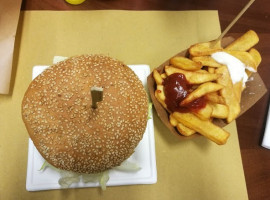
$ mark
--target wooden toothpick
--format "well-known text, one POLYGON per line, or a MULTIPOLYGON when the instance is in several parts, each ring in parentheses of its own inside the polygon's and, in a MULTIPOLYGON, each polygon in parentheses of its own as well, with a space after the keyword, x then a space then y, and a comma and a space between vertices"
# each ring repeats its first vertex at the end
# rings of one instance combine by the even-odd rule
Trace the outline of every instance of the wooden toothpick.
POLYGON ((213 42, 212 46, 215 46, 216 43, 221 40, 224 36, 231 28, 238 20, 251 5, 255 0, 250 0, 246 5, 240 12, 233 20, 226 28, 217 39, 213 42))
POLYGON ((91 87, 92 105, 92 108, 96 109, 97 107, 97 102, 99 102, 103 100, 103 89, 102 87, 98 87, 95 86, 91 87))

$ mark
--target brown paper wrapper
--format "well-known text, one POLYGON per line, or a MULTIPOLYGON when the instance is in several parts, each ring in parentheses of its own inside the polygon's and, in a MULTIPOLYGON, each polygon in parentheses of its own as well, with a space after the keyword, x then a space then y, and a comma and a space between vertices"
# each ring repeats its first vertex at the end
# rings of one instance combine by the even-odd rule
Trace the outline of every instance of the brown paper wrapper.
MULTIPOLYGON (((251 80, 246 83, 246 87, 245 89, 242 93, 241 102, 241 111, 238 117, 240 116, 244 113, 256 103, 267 91, 263 81, 258 73, 253 73, 249 80, 251 80)), ((199 136, 201 134, 195 134, 187 137, 182 135, 170 124, 169 120, 169 116, 168 112, 164 108, 158 101, 155 96, 156 84, 152 73, 148 76, 147 81, 147 83, 152 101, 156 110, 157 114, 166 127, 170 130, 171 133, 175 135, 180 139, 188 139, 199 136)), ((235 39, 232 37, 226 37, 222 39, 222 46, 225 47, 233 41, 235 39)), ((214 119, 214 123, 219 126, 222 127, 226 126, 227 124, 224 120, 218 119, 214 119)), ((169 59, 166 61, 157 68, 156 68, 160 73, 165 71, 164 70, 164 66, 169 65, 169 59)), ((187 49, 175 55, 176 56, 188 56, 188 51, 187 49)))

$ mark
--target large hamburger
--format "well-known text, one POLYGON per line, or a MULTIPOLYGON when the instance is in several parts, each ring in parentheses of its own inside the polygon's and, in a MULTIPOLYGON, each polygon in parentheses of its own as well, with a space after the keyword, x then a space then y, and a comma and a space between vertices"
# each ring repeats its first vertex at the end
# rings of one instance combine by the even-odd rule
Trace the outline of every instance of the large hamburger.
POLYGON ((142 138, 147 124, 148 106, 148 101, 146 92, 142 84, 134 72, 121 62, 110 57, 99 55, 81 55, 83 56, 72 57, 66 60, 53 65, 32 81, 25 94, 22 103, 22 117, 30 137, 38 151, 49 164, 59 169, 80 173, 96 173, 105 171, 119 165, 128 158, 129 158, 142 138), (103 87, 103 100, 99 102, 97 108, 92 108, 92 99, 90 89, 92 86, 103 87))

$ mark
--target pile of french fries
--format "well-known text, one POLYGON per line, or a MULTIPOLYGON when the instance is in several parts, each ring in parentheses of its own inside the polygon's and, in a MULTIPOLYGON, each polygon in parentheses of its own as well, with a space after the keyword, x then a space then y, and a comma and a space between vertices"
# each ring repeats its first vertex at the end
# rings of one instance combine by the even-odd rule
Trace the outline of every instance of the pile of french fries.
MULTIPOLYGON (((228 123, 232 122, 239 114, 241 110, 240 104, 242 91, 243 91, 245 87, 242 81, 233 84, 229 71, 226 65, 223 65, 215 61, 210 55, 216 52, 225 52, 237 58, 247 66, 252 67, 255 73, 261 61, 260 53, 253 47, 258 43, 259 39, 257 35, 254 31, 250 30, 235 40, 230 44, 223 48, 220 42, 212 41, 193 45, 188 49, 189 55, 188 57, 177 56, 170 59, 170 64, 164 67, 164 71, 160 72, 156 70, 153 71, 153 76, 156 83, 155 97, 168 112, 171 125, 175 127, 179 133, 185 136, 189 136, 198 133, 218 144, 225 144, 230 134, 227 131, 213 123, 213 118, 223 119, 228 123), (193 89, 185 98, 180 105, 184 106, 189 103, 194 101, 199 98, 204 97, 206 100, 206 106, 197 111, 181 112, 169 110, 165 102, 166 96, 163 83, 166 78, 175 73, 185 74, 184 75, 190 85, 191 84, 193 89)), ((251 71, 246 71, 249 77, 251 75, 251 71)))

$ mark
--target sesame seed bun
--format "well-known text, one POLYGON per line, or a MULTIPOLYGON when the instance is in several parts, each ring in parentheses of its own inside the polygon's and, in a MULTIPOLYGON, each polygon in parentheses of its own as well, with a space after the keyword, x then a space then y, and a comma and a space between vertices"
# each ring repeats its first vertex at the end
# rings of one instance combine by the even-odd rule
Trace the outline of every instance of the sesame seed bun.
POLYGON ((37 149, 46 161, 57 168, 80 173, 95 173, 104 171, 113 167, 118 166, 131 155, 142 138, 146 128, 148 109, 148 101, 146 92, 141 82, 132 70, 119 61, 109 57, 100 55, 83 55, 81 56, 73 57, 52 66, 46 70, 31 82, 26 92, 22 102, 22 117, 28 131, 29 135, 37 149), (103 101, 97 103, 98 108, 93 110, 92 105, 90 89, 93 86, 103 87, 103 101))

